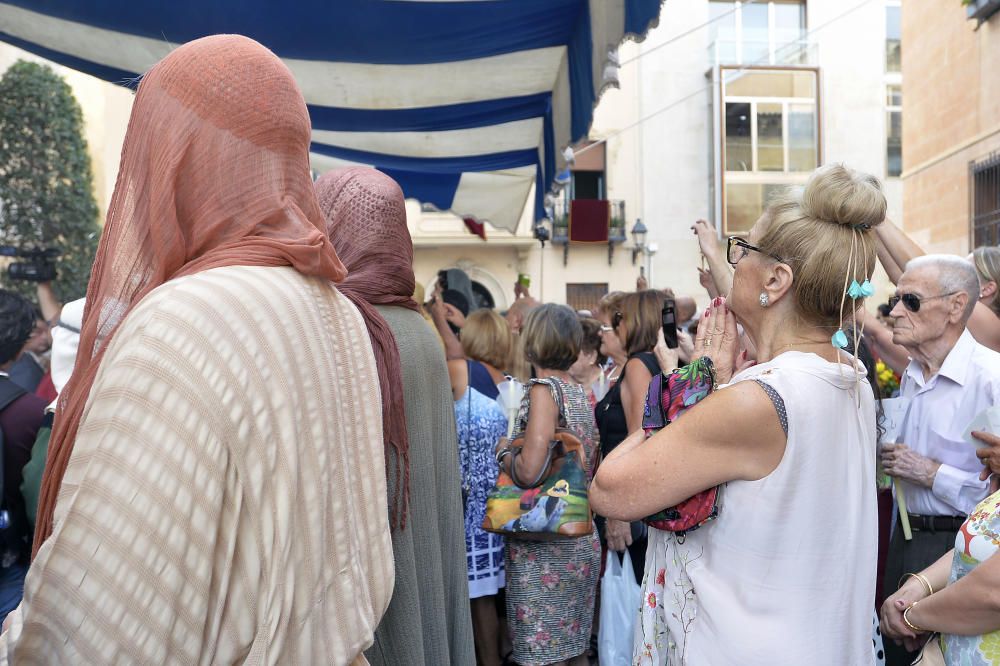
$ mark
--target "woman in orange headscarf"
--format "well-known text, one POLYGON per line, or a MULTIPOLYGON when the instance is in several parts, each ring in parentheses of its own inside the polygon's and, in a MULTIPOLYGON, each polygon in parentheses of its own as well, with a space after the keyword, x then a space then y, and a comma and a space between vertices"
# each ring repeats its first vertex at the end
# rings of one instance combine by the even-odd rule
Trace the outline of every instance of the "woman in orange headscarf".
POLYGON ((0 661, 28 658, 45 663, 236 663, 350 663, 368 646, 393 584, 376 367, 364 324, 355 307, 332 286, 347 274, 329 241, 310 177, 308 153, 311 129, 304 100, 289 70, 269 50, 242 36, 213 36, 182 45, 154 67, 139 85, 123 149, 119 175, 89 287, 76 369, 59 405, 40 498, 33 564, 26 579, 24 600, 0 641, 0 661))

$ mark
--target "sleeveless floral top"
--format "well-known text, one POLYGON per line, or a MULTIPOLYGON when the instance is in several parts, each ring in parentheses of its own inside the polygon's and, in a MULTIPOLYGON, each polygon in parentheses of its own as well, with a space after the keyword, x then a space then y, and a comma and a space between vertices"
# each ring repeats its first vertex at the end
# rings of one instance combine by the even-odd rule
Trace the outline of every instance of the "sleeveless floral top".
MULTIPOLYGON (((949 584, 961 579, 981 563, 995 554, 1000 547, 1000 491, 983 500, 969 516, 956 536, 955 548, 949 584)), ((972 666, 1000 665, 1000 630, 977 636, 965 636, 946 634, 942 636, 942 647, 947 664, 968 664, 972 666)))

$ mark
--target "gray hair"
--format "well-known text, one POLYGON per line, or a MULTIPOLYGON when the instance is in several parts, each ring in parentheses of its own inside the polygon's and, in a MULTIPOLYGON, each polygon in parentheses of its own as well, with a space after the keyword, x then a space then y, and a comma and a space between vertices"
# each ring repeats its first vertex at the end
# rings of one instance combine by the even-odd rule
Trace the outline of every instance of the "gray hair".
POLYGON ((964 292, 969 296, 963 316, 963 323, 967 322, 973 311, 978 300, 981 286, 979 276, 974 265, 970 262, 957 256, 941 254, 933 254, 914 258, 906 264, 906 272, 927 268, 934 268, 937 272, 937 280, 943 294, 964 292))

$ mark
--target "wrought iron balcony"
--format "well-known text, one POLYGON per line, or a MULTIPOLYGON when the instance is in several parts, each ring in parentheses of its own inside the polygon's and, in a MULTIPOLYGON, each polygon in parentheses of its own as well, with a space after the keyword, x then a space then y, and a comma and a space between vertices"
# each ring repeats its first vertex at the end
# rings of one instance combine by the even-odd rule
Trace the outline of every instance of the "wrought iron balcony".
POLYGON ((619 200, 578 199, 574 200, 563 197, 554 202, 552 214, 552 243, 564 245, 564 263, 568 262, 569 245, 573 243, 607 243, 609 248, 609 264, 612 258, 614 246, 625 242, 627 238, 625 201, 619 200))
POLYGON ((625 205, 624 200, 593 200, 589 199, 575 200, 560 198, 554 201, 552 223, 553 232, 552 237, 552 243, 561 244, 572 242, 599 242, 622 243, 627 239, 625 205), (595 237, 590 233, 587 238, 579 238, 577 234, 571 234, 571 218, 576 204, 578 219, 589 213, 587 220, 590 224, 588 231, 594 232, 592 207, 586 214, 582 207, 595 204, 599 207, 601 202, 607 206, 607 212, 604 216, 605 223, 600 224, 602 232, 606 223, 607 233, 606 239, 602 233, 595 237), (580 205, 576 202, 586 202, 580 205))

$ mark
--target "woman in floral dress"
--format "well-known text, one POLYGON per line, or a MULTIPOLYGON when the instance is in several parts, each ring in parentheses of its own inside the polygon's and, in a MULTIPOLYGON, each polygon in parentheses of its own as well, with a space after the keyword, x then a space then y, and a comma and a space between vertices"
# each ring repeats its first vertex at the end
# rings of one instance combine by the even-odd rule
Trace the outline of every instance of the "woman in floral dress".
MULTIPOLYGON (((996 612, 995 591, 1000 584, 1000 558, 996 555, 1000 545, 1000 492, 996 492, 982 501, 969 516, 957 534, 955 547, 927 569, 915 574, 908 574, 902 587, 882 605, 882 633, 912 649, 930 640, 929 650, 941 650, 947 666, 1000 666, 1000 613, 996 612), (932 632, 940 632, 940 636, 932 636, 932 632)), ((976 437, 992 439, 1000 447, 1000 439, 977 432, 976 437)))
MULTIPOLYGON (((523 666, 539 666, 551 664, 586 664, 600 563, 600 544, 595 530, 586 537, 548 541, 532 541, 507 537, 507 614, 512 636, 514 661, 523 666)), ((565 426, 574 432, 584 445, 588 477, 593 474, 592 457, 597 445, 594 417, 583 387, 571 380, 567 372, 578 356, 582 331, 575 312, 565 306, 548 304, 539 307, 530 314, 522 331, 525 351, 537 374, 523 400, 517 422, 517 431, 525 436, 524 450, 518 457, 503 457, 504 469, 509 471, 509 465, 516 464, 519 478, 535 478, 542 470, 547 444, 554 434, 560 413, 565 417, 565 426), (536 459, 533 455, 530 446, 541 452, 536 459)))

